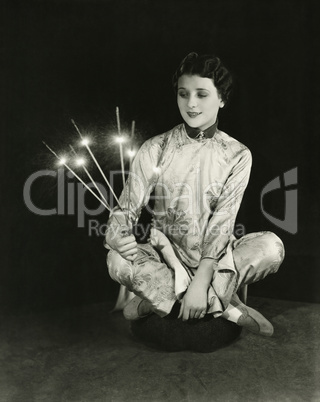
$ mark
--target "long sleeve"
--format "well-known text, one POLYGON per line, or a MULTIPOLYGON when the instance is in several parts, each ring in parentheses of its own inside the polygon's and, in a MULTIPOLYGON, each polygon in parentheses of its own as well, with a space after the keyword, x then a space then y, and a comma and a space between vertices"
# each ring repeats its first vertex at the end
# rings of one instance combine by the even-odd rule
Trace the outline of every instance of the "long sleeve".
POLYGON ((119 199, 121 208, 118 206, 113 209, 107 225, 108 227, 106 241, 108 244, 108 236, 114 235, 119 226, 129 224, 129 227, 138 220, 142 210, 147 204, 158 179, 157 167, 162 153, 163 141, 163 136, 157 136, 146 141, 141 147, 134 158, 131 171, 125 187, 119 199), (126 220, 129 214, 130 219, 126 220))
POLYGON ((234 229, 234 225, 244 192, 247 186, 249 179, 252 161, 251 152, 245 147, 242 151, 237 162, 231 171, 223 187, 219 198, 211 203, 212 216, 209 221, 203 240, 201 259, 206 258, 211 258, 217 261, 221 258, 224 253, 234 229))

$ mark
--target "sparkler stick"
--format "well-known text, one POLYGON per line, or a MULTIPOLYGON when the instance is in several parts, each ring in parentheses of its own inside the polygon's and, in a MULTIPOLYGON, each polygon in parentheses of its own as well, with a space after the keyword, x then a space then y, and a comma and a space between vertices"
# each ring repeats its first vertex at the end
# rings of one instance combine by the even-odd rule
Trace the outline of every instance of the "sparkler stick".
MULTIPOLYGON (((120 116, 119 111, 119 107, 116 107, 116 115, 118 132, 118 136, 117 141, 119 144, 120 157, 121 167, 123 185, 124 197, 124 204, 126 207, 127 203, 126 197, 125 177, 124 164, 123 149, 122 144, 124 141, 124 139, 121 133, 120 116)), ((126 219, 127 223, 129 223, 129 210, 126 219)))
POLYGON ((119 107, 116 107, 116 114, 117 122, 118 134, 119 136, 117 140, 119 144, 120 156, 121 166, 123 185, 123 189, 125 189, 125 179, 124 164, 123 149, 122 144, 124 141, 124 139, 121 133, 120 118, 119 111, 119 107))
MULTIPOLYGON (((109 210, 111 210, 110 206, 107 201, 106 199, 99 188, 83 163, 80 164, 85 172, 100 195, 101 197, 109 207, 109 210)), ((69 146, 74 154, 78 159, 78 156, 76 152, 72 146, 70 144, 69 146)), ((78 161, 80 161, 79 158, 78 161)))
POLYGON ((43 143, 56 158, 73 174, 86 188, 86 189, 92 193, 106 209, 110 211, 110 209, 105 203, 105 202, 98 197, 76 173, 67 165, 65 160, 57 155, 43 140, 43 143))
POLYGON ((89 153, 96 165, 104 179, 109 188, 118 204, 121 210, 122 210, 119 200, 113 190, 113 189, 110 184, 102 170, 99 164, 91 151, 91 150, 88 144, 88 141, 84 139, 81 133, 73 119, 71 119, 72 124, 73 124, 77 131, 79 135, 82 140, 82 144, 86 147, 89 153))
MULTIPOLYGON (((132 123, 131 132, 130 142, 131 148, 129 152, 129 158, 130 156, 129 165, 129 177, 131 172, 132 166, 132 162, 134 154, 135 154, 133 148, 133 143, 135 128, 135 122, 133 119, 132 123)), ((131 203, 131 179, 130 181, 128 180, 129 187, 128 202, 128 220, 129 218, 129 214, 131 203)))
MULTIPOLYGON (((130 142, 131 148, 131 152, 133 152, 133 143, 135 132, 135 122, 133 119, 132 124, 131 131, 130 142)), ((131 167, 132 159, 130 159, 130 169, 131 167)))

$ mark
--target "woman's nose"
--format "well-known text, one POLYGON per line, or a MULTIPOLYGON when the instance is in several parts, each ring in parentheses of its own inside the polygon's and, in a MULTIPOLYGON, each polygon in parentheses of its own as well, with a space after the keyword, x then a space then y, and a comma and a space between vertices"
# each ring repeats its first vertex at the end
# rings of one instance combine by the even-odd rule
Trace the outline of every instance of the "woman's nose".
POLYGON ((193 108, 196 107, 197 104, 196 99, 194 96, 190 96, 188 100, 188 106, 189 108, 193 108))

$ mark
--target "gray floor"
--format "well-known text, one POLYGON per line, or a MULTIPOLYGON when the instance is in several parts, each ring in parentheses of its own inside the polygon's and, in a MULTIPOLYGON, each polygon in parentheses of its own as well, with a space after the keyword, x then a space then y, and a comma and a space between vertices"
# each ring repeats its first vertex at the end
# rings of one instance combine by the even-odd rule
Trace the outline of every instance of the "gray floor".
POLYGON ((320 334, 320 305, 250 297, 247 304, 256 307, 272 321, 276 331, 272 338, 263 338, 244 331, 239 339, 229 347, 207 354, 189 352, 165 353, 145 346, 131 337, 128 324, 120 314, 108 314, 111 305, 102 304, 40 314, 7 317, 2 320, 1 334, 0 401, 77 401, 271 401, 320 401, 320 358, 319 354, 320 334))

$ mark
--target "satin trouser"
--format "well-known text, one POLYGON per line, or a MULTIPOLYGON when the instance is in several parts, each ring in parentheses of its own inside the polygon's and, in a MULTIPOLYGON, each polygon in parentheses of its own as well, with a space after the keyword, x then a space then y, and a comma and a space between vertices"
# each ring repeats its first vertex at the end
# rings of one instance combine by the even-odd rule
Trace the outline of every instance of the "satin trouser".
MULTIPOLYGON (((241 287, 261 280, 269 274, 276 273, 284 258, 284 247, 282 241, 273 232, 258 232, 245 235, 239 239, 234 239, 228 248, 234 268, 233 270, 223 269, 213 270, 213 277, 208 292, 208 304, 207 313, 212 313, 216 317, 220 316, 229 304, 233 294, 241 287)), ((156 250, 149 244, 138 244, 138 256, 133 263, 122 258, 116 251, 112 250, 108 253, 107 262, 109 273, 112 279, 123 285, 130 291, 151 303, 154 312, 161 316, 168 315, 177 299, 175 292, 175 278, 174 271, 165 264, 156 250)), ((192 268, 193 273, 197 272, 192 268)))

